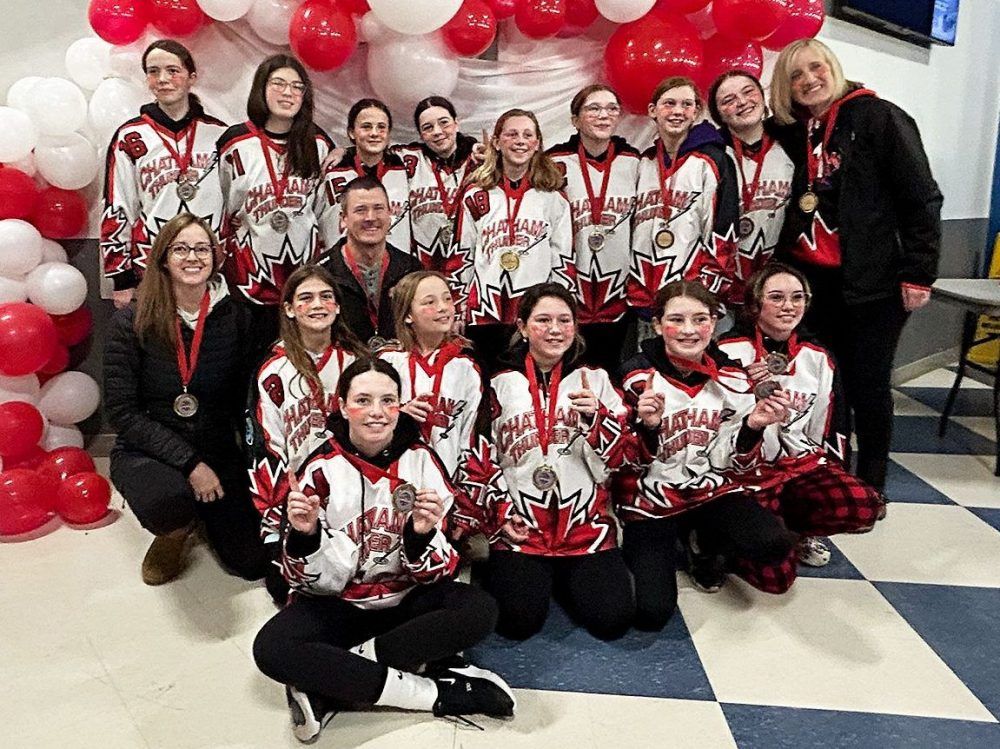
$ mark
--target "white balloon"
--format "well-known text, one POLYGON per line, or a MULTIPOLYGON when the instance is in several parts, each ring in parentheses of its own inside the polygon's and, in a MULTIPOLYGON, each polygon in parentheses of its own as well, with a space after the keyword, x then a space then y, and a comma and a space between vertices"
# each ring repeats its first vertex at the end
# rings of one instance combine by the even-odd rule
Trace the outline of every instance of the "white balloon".
POLYGON ((242 17, 247 13, 255 0, 198 0, 198 4, 204 13, 213 19, 226 22, 232 21, 242 17))
POLYGON ((42 136, 35 150, 35 158, 39 174, 52 185, 67 190, 81 189, 91 183, 96 176, 99 166, 96 150, 87 139, 76 132, 66 136, 42 136))
POLYGON ((68 262, 68 256, 65 250, 60 243, 54 240, 42 237, 42 255, 41 262, 46 263, 55 262, 64 263, 68 262))
POLYGON ((27 287, 29 300, 51 314, 67 314, 79 308, 86 299, 87 289, 86 279, 78 269, 67 263, 52 262, 40 264, 27 275, 27 287))
POLYGON ((30 92, 34 85, 42 80, 42 77, 36 76, 28 76, 15 81, 9 88, 6 95, 6 102, 8 106, 25 111, 30 96, 30 92))
POLYGON ((46 451, 50 451, 60 447, 76 447, 81 448, 85 445, 82 433, 76 426, 65 426, 49 423, 46 428, 39 446, 46 451))
POLYGON ((6 163, 18 161, 28 156, 36 145, 38 137, 38 131, 31 119, 25 112, 9 107, 0 107, 0 162, 6 163))
POLYGON ((394 111, 411 111, 422 98, 434 94, 447 97, 453 92, 458 83, 459 67, 457 59, 453 58, 437 35, 422 36, 402 36, 386 44, 370 46, 367 63, 369 81, 376 94, 394 111))
POLYGON ((0 403, 11 401, 24 401, 37 406, 40 395, 40 387, 37 375, 31 374, 23 376, 0 376, 0 403))
POLYGON ((285 46, 289 45, 289 27, 292 16, 300 3, 296 0, 255 0, 246 17, 247 21, 251 27, 261 39, 274 45, 285 46))
POLYGON ((645 15, 655 4, 657 0, 594 0, 600 14, 609 20, 619 23, 631 22, 645 15))
POLYGON ((101 137, 102 141, 109 141, 112 133, 124 122, 137 114, 141 105, 145 103, 149 97, 146 91, 136 84, 121 78, 110 78, 101 82, 91 98, 89 106, 89 121, 91 126, 101 137))
POLYGON ((23 276, 6 277, 0 276, 0 304, 23 302, 27 300, 27 288, 25 280, 23 276))
MULTIPOLYGON (((242 85, 240 81, 244 74, 252 74, 253 68, 236 51, 232 37, 223 32, 224 27, 220 24, 209 24, 201 29, 195 37, 186 43, 197 62, 198 70, 212 72, 198 79, 197 90, 215 92, 228 96, 233 91, 247 90, 248 86, 242 85)), ((252 60, 254 68, 258 60, 252 60)))
POLYGON ((21 159, 11 162, 6 163, 5 165, 19 170, 23 172, 30 177, 34 177, 37 171, 37 169, 33 153, 29 153, 28 155, 21 159))
POLYGON ((70 81, 62 78, 50 77, 35 84, 31 91, 31 97, 27 104, 27 112, 42 134, 55 136, 72 134, 86 123, 87 101, 79 87, 70 81))
POLYGON ((408 0, 404 3, 397 0, 369 0, 369 5, 381 22, 391 29, 402 34, 415 35, 427 34, 440 28, 456 14, 461 6, 462 0, 408 0))
POLYGON ((69 371, 55 375, 41 387, 38 409, 53 425, 65 426, 75 424, 87 418, 95 412, 100 403, 100 390, 94 379, 85 373, 77 371, 69 371))
POLYGON ((82 88, 91 91, 95 90, 103 79, 110 71, 110 52, 113 46, 102 39, 94 37, 86 37, 73 42, 66 51, 65 62, 67 72, 74 82, 82 88))
POLYGON ((374 12, 369 11, 362 16, 357 26, 359 39, 364 42, 374 45, 387 43, 401 36, 400 34, 387 27, 378 17, 374 12))
POLYGON ((0 220, 0 275, 12 278, 26 275, 38 265, 42 257, 42 238, 38 230, 28 222, 17 219, 0 220))

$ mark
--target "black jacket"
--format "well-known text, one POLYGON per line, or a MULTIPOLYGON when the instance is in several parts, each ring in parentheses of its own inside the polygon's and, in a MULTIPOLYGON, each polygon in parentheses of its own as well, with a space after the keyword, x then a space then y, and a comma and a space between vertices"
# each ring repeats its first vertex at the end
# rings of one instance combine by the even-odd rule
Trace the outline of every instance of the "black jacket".
POLYGON ((346 241, 345 237, 316 262, 331 271, 337 281, 340 300, 340 314, 349 329, 364 343, 376 334, 384 338, 394 338, 395 334, 390 293, 393 288, 403 276, 423 268, 416 258, 388 245, 389 263, 385 276, 382 281, 380 301, 378 311, 378 330, 373 327, 368 311, 367 295, 343 259, 342 249, 346 241))
MULTIPOLYGON (((828 149, 840 156, 839 193, 835 199, 841 251, 843 296, 847 303, 858 303, 897 296, 901 282, 930 286, 936 278, 940 251, 942 195, 932 175, 915 121, 898 106, 874 96, 860 96, 844 103, 840 110, 828 149)), ((778 250, 778 259, 789 260, 788 251, 802 233, 808 231, 813 217, 800 211, 797 201, 807 188, 806 145, 806 123, 776 129, 780 141, 795 164, 791 198, 778 250)), ((792 260, 792 264, 811 270, 792 260)))
MULTIPOLYGON (((113 318, 104 351, 104 407, 108 420, 118 433, 116 447, 140 451, 187 474, 202 460, 217 472, 231 468, 230 463, 243 470, 237 437, 249 380, 249 318, 246 310, 228 296, 218 302, 207 317, 200 354, 188 391, 198 399, 199 409, 192 418, 181 418, 173 412, 173 402, 182 389, 175 350, 166 345, 150 342, 141 345, 134 330, 134 307, 119 310, 113 318)), ((192 329, 182 325, 182 337, 189 352, 193 333, 192 329)))

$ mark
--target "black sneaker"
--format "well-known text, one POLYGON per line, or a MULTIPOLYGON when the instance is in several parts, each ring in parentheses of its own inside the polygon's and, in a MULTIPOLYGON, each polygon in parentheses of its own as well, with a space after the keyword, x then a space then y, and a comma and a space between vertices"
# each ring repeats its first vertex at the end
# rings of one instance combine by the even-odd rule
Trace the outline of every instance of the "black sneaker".
POLYGON ((472 664, 461 654, 457 654, 434 661, 428 662, 418 669, 417 674, 428 678, 435 679, 441 676, 448 676, 447 671, 454 669, 466 668, 472 664))
POLYGON ((696 531, 692 530, 685 545, 687 552, 689 565, 688 572, 695 587, 699 590, 706 593, 716 593, 722 588, 726 580, 725 559, 719 554, 701 551, 698 545, 696 531))
POLYGON ((327 705, 323 699, 315 695, 311 696, 290 686, 286 686, 286 696, 291 715, 293 733, 298 740, 305 744, 312 744, 317 740, 324 727, 331 721, 337 711, 327 705))
POLYGON ((438 689, 438 697, 433 706, 433 714, 438 717, 480 714, 496 717, 512 717, 516 704, 516 700, 510 687, 496 674, 487 670, 468 665, 460 668, 452 668, 433 677, 438 689))

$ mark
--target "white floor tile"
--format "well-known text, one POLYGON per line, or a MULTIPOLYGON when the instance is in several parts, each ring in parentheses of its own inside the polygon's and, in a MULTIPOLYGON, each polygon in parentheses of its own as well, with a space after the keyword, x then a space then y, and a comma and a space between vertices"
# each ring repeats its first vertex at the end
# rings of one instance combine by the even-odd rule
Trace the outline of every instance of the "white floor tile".
POLYGON ((987 507, 1000 508, 1000 477, 993 475, 996 457, 992 455, 940 455, 916 453, 893 453, 891 458, 958 504, 970 507, 987 507))
POLYGON ((994 717, 868 581, 800 578, 789 592, 779 597, 756 591, 739 579, 731 579, 721 593, 711 596, 688 590, 681 591, 680 606, 718 701, 722 702, 928 716, 995 722, 994 717))
POLYGON ((894 414, 898 416, 938 416, 938 412, 926 405, 896 390, 892 392, 894 407, 894 414))
MULTIPOLYGON (((941 368, 925 374, 901 384, 900 386, 907 387, 931 387, 948 388, 952 387, 955 377, 955 373, 947 369, 941 368)), ((962 382, 961 388, 980 389, 989 389, 989 386, 976 380, 968 376, 964 376, 962 382)))
POLYGON ((996 431, 995 422, 992 416, 974 417, 958 417, 952 416, 950 420, 960 424, 972 431, 990 440, 996 440, 996 431))

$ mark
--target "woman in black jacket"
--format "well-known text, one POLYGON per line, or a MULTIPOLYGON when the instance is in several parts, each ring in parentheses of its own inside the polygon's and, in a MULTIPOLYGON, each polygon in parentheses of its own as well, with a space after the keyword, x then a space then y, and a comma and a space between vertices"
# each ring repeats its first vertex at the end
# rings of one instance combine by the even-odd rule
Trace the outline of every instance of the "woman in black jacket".
POLYGON ((857 475, 880 490, 884 487, 892 420, 890 380, 895 351, 908 314, 927 303, 936 274, 940 248, 942 196, 932 176, 915 122, 902 110, 860 85, 845 80, 839 61, 823 43, 811 39, 792 42, 779 54, 772 82, 771 105, 777 122, 785 126, 779 137, 795 164, 791 198, 777 256, 804 271, 814 294, 806 323, 833 352, 840 364, 858 438, 857 475))
POLYGON ((163 225, 151 250, 147 270, 139 286, 135 305, 116 312, 106 344, 104 366, 106 414, 119 435, 111 455, 111 478, 143 526, 156 536, 142 563, 143 581, 151 585, 166 583, 183 571, 186 543, 196 519, 204 522, 207 538, 225 566, 243 578, 260 579, 268 567, 259 535, 259 519, 250 501, 237 435, 248 379, 249 323, 247 311, 231 298, 225 281, 217 272, 218 242, 206 222, 189 214, 181 214, 163 225))

